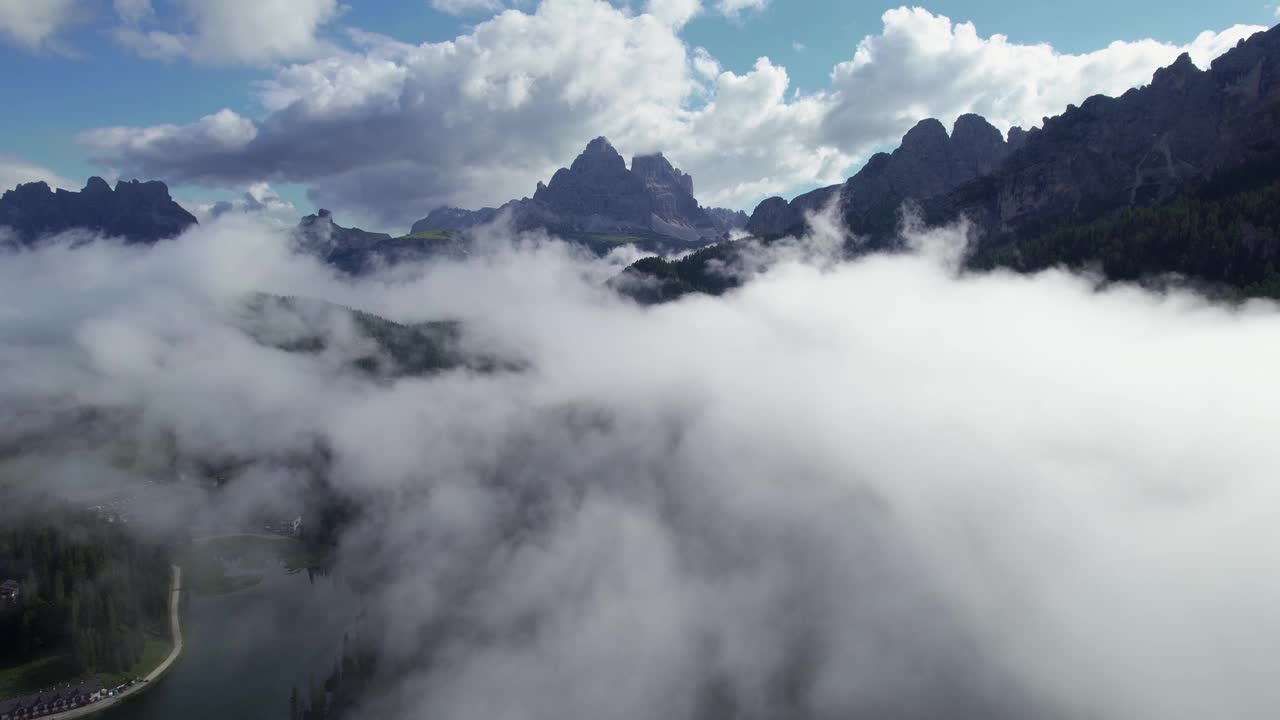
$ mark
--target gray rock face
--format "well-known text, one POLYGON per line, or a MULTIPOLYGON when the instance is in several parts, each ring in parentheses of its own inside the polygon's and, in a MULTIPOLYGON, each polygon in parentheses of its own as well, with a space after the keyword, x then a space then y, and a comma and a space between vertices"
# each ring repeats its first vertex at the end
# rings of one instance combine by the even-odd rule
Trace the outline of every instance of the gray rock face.
POLYGON ((746 230, 753 235, 758 236, 778 235, 787 231, 801 220, 800 216, 783 197, 774 196, 762 201, 754 210, 746 226, 746 230))
POLYGON ((1157 71, 1149 85, 1116 98, 1093 96, 1059 116, 1046 119, 1042 129, 1020 136, 1018 148, 982 187, 966 188, 935 203, 931 215, 941 221, 965 212, 992 235, 1008 235, 1038 230, 1062 218, 1088 219, 1118 207, 1146 205, 1166 199, 1199 180, 1243 165, 1280 161, 1280 29, 1257 34, 1214 61, 1210 70, 1202 71, 1185 54, 1170 66, 1157 71))
MULTIPOLYGON (((1256 282, 1260 273, 1243 273, 1240 265, 1280 256, 1280 241, 1241 217, 1224 218, 1241 236, 1237 247, 1185 248, 1176 244, 1116 249, 1129 231, 1104 228, 1113 211, 1152 205, 1177 196, 1218 207, 1207 193, 1245 193, 1272 186, 1280 169, 1280 26, 1242 41, 1202 72, 1187 55, 1155 73, 1150 84, 1115 97, 1094 96, 1029 131, 1013 128, 1003 143, 994 128, 977 116, 961 117, 948 138, 937 121, 925 121, 910 131, 894 154, 877 154, 839 190, 845 221, 860 240, 847 246, 852 253, 896 247, 900 207, 912 199, 929 224, 947 223, 964 215, 976 225, 975 267, 1039 268, 1100 262, 1103 255, 1123 260, 1112 274, 1120 279, 1170 272, 1201 278, 1196 263, 1238 266, 1210 268, 1209 282, 1256 282), (1121 235, 1071 240, 1073 229, 1089 233, 1099 226, 1121 235), (1051 245, 1050 240, 1067 236, 1066 246, 1051 245)), ((685 292, 723 293, 723 279, 683 265, 650 261, 628 270, 685 292)), ((751 221, 754 227, 777 228, 796 219, 796 203, 772 197, 759 205, 751 221)), ((736 252, 730 243, 695 253, 711 258, 736 252)), ((1177 242, 1199 243, 1195 230, 1177 242)))
MULTIPOLYGON (((713 240, 717 234, 714 224, 693 197, 693 178, 673 167, 661 154, 634 157, 630 170, 622 157, 604 137, 591 141, 569 168, 557 171, 547 185, 539 184, 532 200, 544 206, 558 220, 545 224, 549 229, 596 232, 621 232, 641 230, 692 242, 702 239, 713 240)), ((538 209, 525 208, 524 212, 526 225, 531 217, 544 224, 548 214, 538 209)))
POLYGON ((415 233, 437 230, 459 231, 466 230, 491 222, 497 215, 498 211, 494 208, 484 208, 474 211, 451 207, 442 207, 434 210, 426 217, 414 223, 410 232, 415 233))
POLYGON ((20 242, 29 244, 43 237, 75 229, 82 229, 105 236, 122 238, 129 243, 151 243, 176 236, 197 222, 196 218, 171 199, 166 185, 161 182, 119 181, 114 190, 100 177, 91 177, 82 191, 51 190, 45 182, 22 184, 0 196, 0 225, 11 228, 20 242))
POLYGON ((305 216, 300 222, 295 234, 298 240, 308 251, 323 254, 327 249, 336 247, 355 248, 365 248, 380 242, 392 239, 390 234, 371 232, 356 228, 348 228, 340 226, 333 220, 332 213, 326 209, 320 209, 316 214, 305 216))
POLYGON ((512 201, 495 210, 470 211, 453 208, 440 208, 413 226, 413 232, 428 230, 465 230, 505 214, 519 230, 543 229, 562 234, 638 235, 666 238, 688 244, 705 244, 719 239, 736 223, 745 223, 745 213, 740 219, 731 213, 720 213, 718 222, 695 200, 693 178, 674 167, 660 154, 635 156, 631 168, 606 138, 600 137, 591 141, 569 167, 558 170, 548 183, 539 182, 533 197, 512 201))
POLYGON ((781 197, 771 197, 760 203, 755 210, 745 228, 750 234, 760 237, 778 235, 797 230, 805 221, 806 215, 824 210, 832 200, 840 195, 842 188, 841 184, 816 189, 798 196, 788 203, 781 197))
POLYGON ((321 208, 316 214, 304 217, 294 231, 294 246, 297 251, 312 255, 343 272, 355 275, 363 274, 400 263, 417 262, 445 257, 462 258, 469 254, 470 246, 465 237, 452 231, 446 232, 446 237, 425 239, 410 236, 396 237, 387 234, 340 226, 334 220, 330 211, 321 208))
POLYGON ((694 196, 693 178, 674 167, 659 153, 654 155, 633 157, 631 171, 643 184, 645 193, 649 200, 649 209, 652 215, 668 224, 693 228, 707 232, 716 233, 715 225, 707 214, 699 205, 694 196))
POLYGON ((952 168, 957 177, 953 177, 952 182, 966 182, 973 178, 990 174, 997 169, 1010 151, 1009 146, 1000 131, 980 116, 975 114, 965 114, 957 119, 953 128, 950 140, 953 154, 952 168))
MULTIPOLYGON (((939 122, 927 119, 908 132, 896 152, 874 156, 840 191, 843 214, 852 232, 873 239, 872 247, 892 242, 904 201, 918 201, 929 222, 947 222, 963 214, 976 222, 986 237, 1010 237, 1039 231, 1067 218, 1083 222, 1116 208, 1157 203, 1214 174, 1250 165, 1280 161, 1280 27, 1252 37, 1217 59, 1206 72, 1197 68, 1187 54, 1154 74, 1151 84, 1116 97, 1094 96, 1030 131, 1012 128, 1006 143, 995 129, 975 114, 959 117, 949 138, 939 122)), ((798 213, 784 214, 773 198, 757 211, 775 233, 783 222, 796 222, 798 213)))
POLYGON ((442 248, 434 244, 426 244, 419 242, 402 242, 385 233, 370 232, 357 228, 349 228, 338 225, 333 219, 331 212, 321 208, 317 213, 304 217, 294 231, 294 245, 298 251, 312 255, 348 273, 357 274, 369 271, 381 265, 408 260, 424 259, 442 248))
POLYGON ((705 211, 710 219, 718 235, 726 235, 734 231, 745 229, 749 221, 749 216, 741 210, 732 210, 724 208, 706 208, 705 211))
POLYGON ((854 234, 874 234, 886 225, 896 226, 898 211, 906 201, 924 201, 941 196, 968 182, 995 171, 1009 154, 1008 144, 996 128, 977 115, 965 115, 958 119, 950 136, 939 121, 932 119, 923 120, 905 135, 899 148, 890 154, 877 154, 845 184, 841 191, 841 206, 847 223, 854 234))
POLYGON ((899 148, 890 154, 880 153, 873 156, 862 169, 844 184, 811 191, 787 203, 781 198, 768 198, 757 207, 747 227, 747 231, 759 237, 795 231, 804 222, 805 214, 820 211, 838 197, 839 208, 854 233, 861 234, 873 231, 886 222, 896 224, 897 211, 905 201, 930 199, 947 193, 963 184, 995 171, 1010 152, 1009 145, 997 129, 980 116, 970 114, 959 117, 950 136, 940 121, 933 119, 922 120, 905 135, 899 148))
POLYGON ((1008 133, 1007 140, 1010 152, 1015 151, 1023 146, 1030 135, 1032 131, 1028 131, 1024 130, 1020 127, 1015 126, 1010 129, 1008 133))
POLYGON ((842 186, 834 185, 817 189, 801 195, 792 200, 791 206, 798 214, 801 221, 805 213, 821 211, 839 194, 842 186))
POLYGON ((627 169, 625 160, 604 137, 594 139, 568 168, 562 168, 554 174, 549 184, 539 184, 532 199, 565 218, 597 216, 613 219, 627 225, 644 226, 648 224, 651 206, 643 180, 627 169))

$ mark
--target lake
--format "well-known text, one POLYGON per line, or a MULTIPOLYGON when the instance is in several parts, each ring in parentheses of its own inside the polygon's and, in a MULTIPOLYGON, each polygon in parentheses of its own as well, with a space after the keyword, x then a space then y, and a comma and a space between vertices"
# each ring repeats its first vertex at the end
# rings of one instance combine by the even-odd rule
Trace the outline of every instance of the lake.
POLYGON ((295 685, 304 696, 311 672, 320 684, 340 657, 344 633, 353 630, 358 608, 354 593, 335 576, 309 578, 307 571, 289 573, 281 562, 270 567, 252 572, 262 578, 256 585, 229 594, 206 596, 190 594, 182 618, 185 649, 169 673, 143 694, 102 715, 108 720, 227 720, 288 720, 289 693, 295 685))

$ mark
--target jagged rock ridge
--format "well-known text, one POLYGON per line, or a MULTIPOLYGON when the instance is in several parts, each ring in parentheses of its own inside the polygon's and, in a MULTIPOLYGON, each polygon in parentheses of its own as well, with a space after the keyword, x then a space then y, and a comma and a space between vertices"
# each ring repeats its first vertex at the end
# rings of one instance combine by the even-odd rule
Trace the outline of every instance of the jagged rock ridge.
POLYGON ((82 191, 53 190, 44 182, 21 184, 0 196, 0 225, 11 229, 20 243, 29 244, 42 238, 75 229, 80 229, 110 237, 122 238, 129 243, 151 243, 176 236, 197 222, 196 218, 171 199, 167 185, 161 182, 118 181, 114 189, 104 180, 96 176, 90 178, 82 191))
POLYGON ((1280 27, 1256 35, 1215 60, 1209 70, 1200 70, 1185 53, 1172 65, 1156 72, 1150 84, 1116 98, 1093 96, 1028 134, 1021 146, 985 183, 954 194, 930 208, 937 219, 964 213, 977 220, 993 236, 1031 233, 1066 217, 1090 218, 1120 207, 1150 205, 1171 197, 1196 182, 1248 164, 1272 162, 1280 153, 1280 27))
POLYGON ((754 235, 763 237, 787 233, 803 225, 805 213, 822 209, 835 197, 839 197, 839 208, 855 232, 863 232, 868 221, 885 215, 894 216, 904 201, 925 200, 947 193, 965 183, 994 171, 1010 152, 1009 144, 997 129, 979 115, 967 114, 958 118, 950 135, 937 119, 922 120, 905 135, 899 148, 891 153, 879 153, 870 158, 863 168, 843 185, 822 188, 798 197, 789 203, 779 197, 768 198, 757 207, 746 229, 754 235))
POLYGON ((735 231, 744 231, 749 221, 749 217, 743 210, 734 210, 723 208, 706 208, 705 211, 720 235, 727 235, 735 231))
MULTIPOLYGON (((824 188, 790 202, 771 197, 758 206, 747 229, 763 239, 804 230, 802 209, 836 197, 851 234, 850 253, 897 248, 902 208, 911 201, 925 222, 938 225, 966 216, 975 227, 972 266, 1034 270, 1057 265, 1100 265, 1107 277, 1130 280, 1172 273, 1250 293, 1280 298, 1280 229, 1266 203, 1280 192, 1280 30, 1279 26, 1245 40, 1200 71, 1186 54, 1154 74, 1151 84, 1116 97, 1094 96, 1029 131, 1011 128, 1006 139, 977 115, 959 118, 950 137, 936 120, 923 121, 909 132, 896 152, 877 155, 843 185, 824 188), (1159 236, 1126 246, 1155 223, 1160 223, 1159 236)), ((702 250, 678 264, 654 260, 628 269, 626 286, 655 288, 646 301, 661 301, 688 292, 721 292, 732 285, 702 270, 729 262, 743 245, 726 244, 702 250)))
POLYGON ((452 233, 440 233, 440 237, 427 239, 412 236, 394 237, 388 234, 366 231, 359 228, 349 228, 336 224, 329 210, 320 209, 317 213, 304 217, 294 231, 294 245, 300 251, 312 255, 347 273, 359 274, 397 263, 423 260, 443 256, 460 257, 468 254, 465 245, 452 237, 452 233))
POLYGON ((440 230, 464 230, 490 221, 502 213, 508 213, 517 230, 541 229, 573 238, 585 234, 636 236, 656 241, 664 238, 688 245, 702 245, 722 238, 732 231, 745 226, 747 217, 739 211, 702 208, 695 199, 693 178, 675 167, 660 153, 634 156, 630 166, 605 137, 593 139, 569 167, 558 170, 547 183, 539 182, 532 198, 512 201, 495 210, 489 208, 473 211, 441 207, 413 225, 413 232, 440 230))
POLYGON ((494 208, 484 208, 475 211, 452 207, 443 207, 435 209, 424 218, 414 223, 410 230, 411 234, 435 231, 463 231, 490 222, 496 217, 498 210, 494 208))

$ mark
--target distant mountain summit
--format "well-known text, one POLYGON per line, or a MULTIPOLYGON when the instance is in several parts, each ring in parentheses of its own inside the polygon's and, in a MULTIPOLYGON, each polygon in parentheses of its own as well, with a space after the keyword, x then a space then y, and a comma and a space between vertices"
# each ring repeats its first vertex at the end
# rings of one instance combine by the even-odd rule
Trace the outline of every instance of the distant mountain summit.
POLYGON ((1122 208, 1151 206, 1187 191, 1190 187, 1249 165, 1266 164, 1280 158, 1280 26, 1243 41, 1201 71, 1184 52, 1172 65, 1156 71, 1149 85, 1129 90, 1117 99, 1097 94, 1029 131, 1011 128, 1006 141, 996 129, 976 114, 959 117, 949 138, 938 120, 926 119, 910 131, 894 153, 875 155, 849 182, 794 199, 785 212, 776 198, 763 202, 748 230, 761 235, 798 231, 805 210, 838 193, 841 212, 851 233, 871 239, 873 246, 891 244, 899 225, 899 211, 904 201, 917 201, 927 222, 944 223, 963 215, 975 222, 988 242, 1041 232, 1054 224, 1090 220, 1122 208))
POLYGON ((1210 70, 1199 70, 1186 53, 1155 73, 1151 83, 1117 98, 1095 95, 1027 134, 1018 150, 983 183, 933 204, 931 213, 940 218, 965 213, 976 219, 995 236, 1038 231, 1064 219, 1090 219, 1120 208, 1151 206, 1186 191, 1191 186, 1251 166, 1275 165, 1280 158, 1280 29, 1257 34, 1213 61, 1210 70))
POLYGON ((443 207, 435 209, 426 217, 414 223, 409 233, 413 234, 434 231, 463 231, 490 222, 495 218, 498 212, 496 208, 484 208, 475 211, 451 207, 443 207))
POLYGON ((297 238, 307 251, 317 254, 324 255, 338 248, 356 249, 369 247, 381 242, 391 239, 392 235, 362 230, 358 228, 348 228, 338 225, 333 219, 331 211, 322 208, 316 213, 302 218, 296 231, 297 238))
POLYGON ((305 216, 294 230, 293 238, 296 249, 319 259, 347 273, 360 274, 398 263, 421 260, 443 256, 462 257, 468 253, 465 244, 450 231, 423 231, 401 237, 394 237, 388 234, 368 231, 354 227, 349 228, 336 224, 329 209, 320 209, 316 214, 305 216))
POLYGON ((171 199, 166 185, 160 181, 140 182, 136 180, 117 182, 114 190, 101 177, 91 177, 80 192, 53 190, 44 182, 22 184, 0 196, 0 225, 12 229, 20 243, 30 244, 43 237, 79 228, 110 237, 118 237, 132 243, 151 243, 176 236, 197 222, 196 218, 171 199))
POLYGON ((693 178, 672 165, 661 153, 633 157, 630 167, 605 137, 593 139, 569 167, 558 170, 547 183, 538 182, 533 197, 512 201, 497 209, 487 208, 476 211, 440 207, 413 225, 413 233, 441 230, 464 230, 493 220, 501 213, 508 213, 518 230, 544 229, 570 239, 598 245, 601 237, 632 241, 656 248, 700 246, 723 238, 727 233, 745 226, 747 216, 739 211, 702 208, 695 198, 693 178))
POLYGON ((941 122, 935 119, 922 120, 903 137, 900 147, 891 153, 879 153, 871 157, 861 170, 842 185, 830 186, 799 196, 789 203, 780 197, 768 198, 757 207, 746 227, 747 232, 763 237, 797 231, 803 225, 805 213, 822 209, 833 198, 838 198, 840 210, 855 232, 886 219, 894 224, 903 201, 933 198, 951 191, 965 183, 993 172, 1008 155, 1011 148, 997 128, 978 115, 966 114, 958 118, 950 135, 941 122))
POLYGON ((749 216, 743 211, 723 208, 706 208, 705 211, 720 235, 729 235, 735 231, 744 231, 749 220, 749 216))

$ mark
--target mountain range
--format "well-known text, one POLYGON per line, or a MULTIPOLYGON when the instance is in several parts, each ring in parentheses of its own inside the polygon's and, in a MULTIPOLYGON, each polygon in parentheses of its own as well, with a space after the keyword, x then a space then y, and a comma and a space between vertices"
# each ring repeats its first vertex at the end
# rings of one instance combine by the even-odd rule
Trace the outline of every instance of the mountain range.
MULTIPOLYGON (((533 196, 478 210, 435 208, 402 238, 338 225, 328 210, 303 218, 295 234, 298 247, 349 273, 361 273, 384 264, 468 253, 469 231, 502 217, 518 230, 544 230, 602 254, 624 243, 662 256, 695 251, 678 259, 648 258, 632 266, 613 284, 641 301, 658 302, 690 292, 720 293, 741 283, 745 276, 733 270, 744 252, 805 234, 808 214, 830 207, 844 220, 847 254, 900 250, 904 207, 931 226, 967 219, 973 231, 968 266, 1033 271, 1058 265, 1096 268, 1109 280, 1140 280, 1173 276, 1247 295, 1280 296, 1280 170, 1280 27, 1242 41, 1201 71, 1186 54, 1155 73, 1150 83, 1117 97, 1093 96, 1028 132, 1014 127, 1006 136, 979 115, 959 116, 950 131, 936 119, 923 120, 905 134, 897 150, 875 155, 848 181, 792 198, 770 197, 750 214, 699 205, 692 178, 658 154, 635 156, 629 164, 604 137, 593 139, 571 164, 536 186, 533 196), (729 239, 742 230, 747 239, 729 239)), ((26 183, 0 196, 0 225, 11 227, 20 244, 78 227, 144 244, 176 235, 196 222, 158 182, 118 182, 114 189, 101 179, 92 177, 81 192, 53 191, 44 183, 26 183)))
POLYGON ((293 232, 295 248, 320 259, 344 272, 357 275, 370 272, 380 267, 447 256, 457 258, 466 256, 469 247, 461 233, 450 231, 426 231, 398 237, 388 234, 341 226, 335 222, 329 210, 321 209, 316 213, 303 218, 293 232))
POLYGON ((749 218, 743 211, 701 207, 694 196, 693 178, 671 165, 662 154, 634 156, 630 167, 605 137, 592 140, 568 168, 559 169, 547 184, 539 182, 533 197, 510 201, 500 207, 469 210, 451 207, 439 207, 412 225, 410 234, 399 237, 337 225, 327 209, 303 218, 294 234, 300 248, 349 273, 360 274, 381 266, 442 256, 463 257, 468 251, 467 232, 503 217, 518 231, 543 230, 602 255, 621 245, 633 245, 643 251, 664 254, 696 249, 730 237, 731 233, 745 227, 749 218))
POLYGON ((1140 281, 1175 278, 1226 294, 1280 297, 1280 185, 1280 30, 1279 26, 1243 41, 1201 71, 1186 54, 1155 73, 1151 83, 1114 98, 1098 95, 1029 131, 1013 128, 1006 138, 978 115, 961 116, 949 135, 940 121, 924 120, 907 133, 897 151, 876 156, 844 184, 823 188, 791 200, 771 197, 755 209, 747 227, 753 238, 708 247, 679 260, 648 258, 632 266, 613 284, 643 302, 661 302, 689 292, 721 293, 742 283, 742 254, 806 232, 805 214, 832 203, 848 229, 846 253, 900 250, 903 208, 911 208, 925 224, 936 225, 968 219, 973 230, 968 267, 1034 271, 1055 266, 1098 268, 1107 280, 1140 281))
POLYGON ((856 228, 870 227, 874 220, 885 213, 894 214, 905 200, 927 198, 943 195, 970 181, 994 172, 1025 135, 1016 130, 1012 133, 1016 143, 1009 143, 997 128, 977 114, 967 114, 958 118, 950 135, 943 124, 935 119, 922 120, 904 136, 898 149, 890 153, 879 153, 871 157, 863 168, 845 183, 816 190, 797 197, 789 203, 780 197, 769 198, 756 207, 746 226, 747 232, 759 237, 788 233, 803 227, 805 214, 823 209, 834 198, 838 198, 843 215, 853 220, 856 228))
POLYGON ((475 211, 449 207, 438 208, 413 225, 411 232, 467 230, 507 214, 516 230, 543 229, 568 239, 589 239, 592 235, 633 239, 641 243, 675 250, 701 246, 726 238, 732 231, 744 228, 748 219, 742 211, 701 207, 695 197, 692 177, 671 165, 661 153, 633 156, 630 166, 605 137, 592 140, 568 168, 560 168, 547 183, 539 182, 532 198, 511 201, 498 208, 483 208, 475 211))

